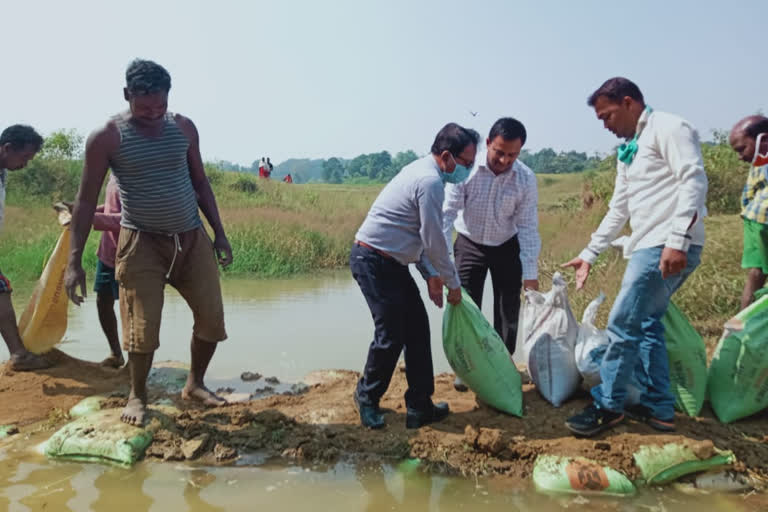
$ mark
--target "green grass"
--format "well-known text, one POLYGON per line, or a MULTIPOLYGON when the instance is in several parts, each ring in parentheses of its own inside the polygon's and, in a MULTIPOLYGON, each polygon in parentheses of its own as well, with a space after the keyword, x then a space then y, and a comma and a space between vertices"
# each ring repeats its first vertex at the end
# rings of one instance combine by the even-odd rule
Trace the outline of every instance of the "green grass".
MULTIPOLYGON (((234 252, 234 263, 225 273, 234 276, 281 276, 342 267, 347 264, 350 247, 356 231, 383 185, 291 185, 259 179, 253 176, 212 170, 210 175, 225 227, 234 252)), ((706 219, 708 241, 705 247, 702 264, 674 298, 698 330, 711 343, 719 336, 724 322, 737 311, 745 276, 740 264, 742 242, 741 222, 737 214, 721 214, 706 219)), ((548 289, 553 275, 562 263, 576 256, 585 245, 605 212, 604 203, 598 197, 592 208, 585 209, 581 207, 584 180, 590 177, 586 174, 539 175, 540 224, 543 246, 540 261, 542 288, 548 289)), ((55 214, 48 201, 34 200, 16 192, 10 194, 6 214, 6 225, 0 238, 0 267, 14 284, 17 307, 28 297, 60 233, 55 214)), ((610 297, 600 312, 597 323, 604 325, 612 301, 618 291, 626 263, 618 251, 608 250, 598 261, 584 291, 576 293, 571 286, 570 298, 575 312, 579 317, 587 304, 602 290, 610 297)), ((84 254, 84 265, 91 285, 96 263, 95 253, 100 234, 92 232, 84 254)), ((567 279, 574 279, 571 270, 563 272, 567 279)))

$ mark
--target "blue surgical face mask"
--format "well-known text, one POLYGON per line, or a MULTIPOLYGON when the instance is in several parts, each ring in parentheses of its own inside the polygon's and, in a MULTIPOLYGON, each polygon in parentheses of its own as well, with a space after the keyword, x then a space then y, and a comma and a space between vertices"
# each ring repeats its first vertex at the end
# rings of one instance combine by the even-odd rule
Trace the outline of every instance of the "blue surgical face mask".
POLYGON ((441 171, 441 177, 443 182, 446 183, 458 184, 466 180, 470 173, 470 169, 465 166, 460 164, 456 161, 454 171, 451 173, 446 173, 441 171))

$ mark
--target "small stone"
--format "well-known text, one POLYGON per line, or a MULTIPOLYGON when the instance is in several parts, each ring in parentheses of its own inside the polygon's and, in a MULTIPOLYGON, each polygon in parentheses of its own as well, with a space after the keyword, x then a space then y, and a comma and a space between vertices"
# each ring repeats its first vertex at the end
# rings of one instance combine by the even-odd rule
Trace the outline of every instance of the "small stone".
POLYGON ((234 449, 225 445, 218 443, 214 449, 214 455, 217 461, 231 460, 237 457, 237 451, 234 449))
POLYGON ((204 433, 199 435, 192 439, 184 442, 181 449, 185 459, 194 459, 200 456, 204 449, 210 437, 209 434, 204 433))
POLYGON ((231 394, 235 392, 235 388, 229 387, 221 387, 216 390, 217 395, 218 394, 231 394))
POLYGON ((256 381, 262 378, 261 374, 257 372, 253 372, 247 371, 242 373, 240 377, 242 381, 256 381))

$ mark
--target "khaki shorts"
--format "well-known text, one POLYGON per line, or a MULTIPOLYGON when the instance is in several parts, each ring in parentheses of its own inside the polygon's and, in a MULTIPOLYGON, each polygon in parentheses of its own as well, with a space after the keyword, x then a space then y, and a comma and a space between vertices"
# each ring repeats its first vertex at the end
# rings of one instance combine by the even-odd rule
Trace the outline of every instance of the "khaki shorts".
POLYGON ((122 227, 119 236, 116 261, 116 278, 120 287, 120 306, 123 334, 123 346, 126 351, 138 353, 153 353, 159 346, 159 334, 166 282, 174 287, 187 302, 193 313, 194 321, 193 336, 208 342, 218 342, 226 339, 222 298, 218 269, 213 246, 203 227, 174 236, 170 236, 132 230, 122 227))

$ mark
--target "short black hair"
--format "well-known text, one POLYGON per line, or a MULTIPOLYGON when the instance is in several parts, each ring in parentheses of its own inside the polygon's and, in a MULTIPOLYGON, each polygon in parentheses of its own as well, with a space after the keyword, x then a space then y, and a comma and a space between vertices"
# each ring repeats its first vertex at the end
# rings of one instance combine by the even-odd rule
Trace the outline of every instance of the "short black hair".
POLYGON ((455 123, 448 123, 439 131, 431 148, 432 155, 438 155, 446 150, 454 156, 458 156, 471 144, 477 145, 480 141, 480 137, 479 133, 472 129, 465 128, 455 123))
POLYGON ((29 146, 33 146, 37 152, 43 146, 43 138, 31 126, 19 124, 15 124, 5 129, 0 135, 0 145, 4 145, 10 143, 12 149, 17 150, 22 150, 29 146))
POLYGON ((167 70, 162 66, 150 60, 134 59, 129 65, 126 71, 126 87, 130 93, 139 96, 159 92, 169 92, 171 85, 171 77, 167 70))
POLYGON ((615 77, 605 81, 596 91, 591 94, 587 100, 588 106, 593 107, 600 96, 603 96, 615 103, 619 102, 625 97, 629 97, 643 104, 644 100, 642 93, 637 85, 629 79, 622 77, 615 77))
POLYGON ((497 136, 501 136, 504 141, 511 141, 517 139, 521 140, 522 145, 526 143, 527 133, 525 127, 520 121, 510 117, 498 119, 491 128, 489 134, 489 140, 493 141, 497 136))
POLYGON ((750 124, 745 127, 744 132, 749 138, 755 139, 759 135, 763 133, 768 133, 768 118, 764 117, 761 119, 756 119, 756 121, 750 124))

